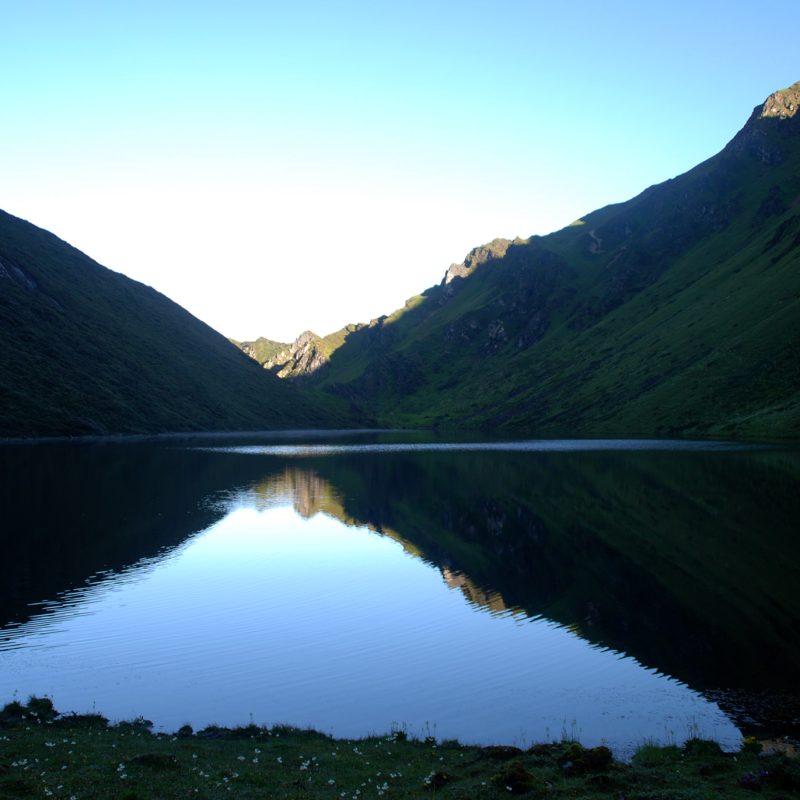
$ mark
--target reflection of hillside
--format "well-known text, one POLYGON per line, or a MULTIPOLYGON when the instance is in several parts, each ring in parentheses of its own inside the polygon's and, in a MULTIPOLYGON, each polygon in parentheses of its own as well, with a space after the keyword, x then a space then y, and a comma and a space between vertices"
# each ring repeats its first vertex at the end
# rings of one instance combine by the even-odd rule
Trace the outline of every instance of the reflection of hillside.
POLYGON ((548 617, 591 642, 632 655, 641 662, 709 693, 741 722, 775 717, 763 711, 765 694, 797 709, 796 678, 800 671, 800 547, 795 531, 800 509, 797 455, 672 453, 588 454, 541 456, 466 453, 419 456, 406 454, 317 459, 306 464, 341 489, 342 517, 411 543, 424 559, 438 566, 450 586, 458 586, 469 600, 485 607, 524 609, 525 615, 548 617))
POLYGON ((444 566, 441 571, 446 584, 453 589, 459 589, 470 604, 485 608, 492 613, 500 614, 510 610, 502 597, 498 592, 484 589, 478 586, 464 573, 453 571, 444 566))
POLYGON ((448 587, 459 589, 469 603, 495 613, 516 613, 550 618, 590 641, 634 655, 641 661, 702 689, 762 689, 765 680, 783 690, 793 685, 800 666, 800 605, 796 590, 800 566, 792 524, 799 514, 794 461, 790 458, 722 460, 697 454, 676 458, 646 454, 630 457, 536 458, 467 454, 424 457, 386 454, 374 457, 319 459, 266 475, 252 490, 254 501, 262 508, 289 501, 304 518, 322 512, 349 526, 366 527, 401 544, 406 552, 438 567, 448 587), (715 503, 705 496, 704 481, 723 493, 715 503), (768 490, 774 497, 768 508, 760 499, 768 490), (765 659, 772 665, 766 679, 761 667, 765 659))
POLYGON ((288 467, 281 472, 267 475, 251 489, 253 503, 260 510, 291 502, 295 511, 304 518, 310 518, 320 512, 345 521, 340 492, 329 482, 314 472, 309 470, 288 467))
MULTIPOLYGON (((257 508, 263 510, 289 502, 300 516, 307 519, 319 513, 325 514, 349 526, 365 527, 374 532, 398 542, 409 555, 427 560, 416 546, 390 527, 356 519, 346 513, 341 492, 328 481, 312 470, 298 467, 289 467, 278 473, 267 476, 252 488, 252 498, 257 508)), ((499 592, 480 588, 464 573, 441 567, 442 577, 449 588, 459 590, 470 604, 487 610, 491 613, 504 613, 510 610, 499 592)))
POLYGON ((796 454, 630 453, 626 454, 378 453, 290 460, 147 446, 106 446, 94 448, 43 447, 0 450, 0 476, 5 490, 4 525, 0 532, 0 611, 3 622, 30 617, 33 604, 80 585, 100 570, 119 570, 144 558, 158 557, 219 518, 227 505, 217 499, 238 497, 261 508, 290 504, 305 518, 323 512, 347 525, 364 527, 398 542, 407 552, 437 567, 449 587, 458 589, 470 603, 492 613, 547 617, 597 645, 611 647, 705 692, 741 723, 751 719, 787 720, 776 729, 785 732, 797 726, 796 683, 800 668, 800 542, 795 532, 800 513, 800 460, 796 454))
POLYGON ((88 583, 95 574, 122 570, 144 558, 152 558, 182 543, 185 539, 221 518, 224 507, 207 501, 251 480, 255 465, 240 458, 162 446, 105 443, 97 446, 62 445, 8 446, 0 448, 0 478, 3 520, 0 530, 0 624, 24 621, 39 609, 39 602, 88 583))

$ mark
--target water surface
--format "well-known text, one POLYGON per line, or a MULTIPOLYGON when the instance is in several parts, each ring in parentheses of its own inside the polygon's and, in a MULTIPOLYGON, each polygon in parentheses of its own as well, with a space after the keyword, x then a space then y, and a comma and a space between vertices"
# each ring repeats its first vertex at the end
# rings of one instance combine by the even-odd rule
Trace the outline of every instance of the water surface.
POLYGON ((348 736, 387 731, 393 725, 462 741, 524 743, 575 734, 588 744, 607 741, 623 752, 647 739, 679 741, 698 732, 735 747, 741 731, 788 732, 798 658, 798 454, 792 448, 721 443, 609 442, 403 442, 384 436, 375 441, 279 441, 18 447, 0 449, 5 490, 0 645, 0 696, 49 693, 62 710, 98 710, 115 719, 144 715, 162 726, 287 722, 348 736))

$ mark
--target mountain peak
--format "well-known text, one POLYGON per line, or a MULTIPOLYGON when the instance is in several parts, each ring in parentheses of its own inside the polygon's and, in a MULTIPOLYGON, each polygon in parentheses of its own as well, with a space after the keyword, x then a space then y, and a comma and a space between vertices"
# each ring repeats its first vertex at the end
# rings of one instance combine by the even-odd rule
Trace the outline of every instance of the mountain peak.
POLYGON ((800 81, 787 88, 776 92, 770 95, 763 105, 758 118, 778 118, 783 119, 794 117, 800 107, 800 81))
POLYGON ((795 142, 800 130, 800 114, 797 113, 800 108, 800 81, 789 87, 778 91, 770 95, 762 105, 756 106, 744 127, 740 130, 723 151, 732 156, 750 155, 765 164, 775 165, 783 163, 787 152, 796 146, 795 142))
POLYGON ((522 242, 520 239, 512 240, 501 238, 496 238, 490 242, 472 249, 461 264, 451 264, 442 281, 442 285, 450 284, 455 278, 463 278, 468 276, 478 267, 490 260, 504 257, 510 245, 516 242, 522 242))

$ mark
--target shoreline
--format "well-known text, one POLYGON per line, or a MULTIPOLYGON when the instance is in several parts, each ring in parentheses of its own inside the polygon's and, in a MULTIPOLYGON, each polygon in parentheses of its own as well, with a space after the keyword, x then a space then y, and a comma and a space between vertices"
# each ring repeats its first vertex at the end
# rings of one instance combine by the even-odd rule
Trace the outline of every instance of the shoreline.
POLYGON ((768 752, 752 737, 744 740, 739 751, 725 754, 714 741, 693 738, 679 745, 642 744, 628 763, 617 760, 607 746, 585 747, 575 740, 536 744, 526 749, 499 745, 480 747, 432 738, 413 739, 402 730, 355 739, 336 739, 326 734, 279 725, 268 728, 251 724, 233 728, 210 726, 195 733, 188 724, 172 734, 152 732, 152 723, 141 718, 112 724, 100 714, 59 714, 48 698, 32 698, 24 705, 15 700, 0 710, 0 797, 145 799, 191 797, 283 798, 300 797, 315 800, 437 797, 490 800, 511 795, 586 800, 603 797, 684 799, 752 797, 753 790, 766 798, 785 798, 787 793, 800 793, 800 763, 792 749, 768 752))
POLYGON ((363 435, 392 432, 405 429, 367 428, 305 428, 303 429, 262 429, 250 431, 178 431, 154 433, 122 433, 38 436, 0 437, 0 445, 72 444, 97 444, 152 443, 164 441, 188 441, 221 438, 243 440, 258 436, 267 436, 282 439, 286 438, 315 436, 333 438, 354 435, 363 435))
POLYGON ((719 443, 757 447, 798 447, 800 438, 776 438, 753 436, 735 436, 715 433, 683 435, 674 432, 669 434, 618 433, 556 435, 524 431, 490 429, 482 430, 451 428, 382 428, 355 427, 351 428, 318 428, 198 431, 172 431, 153 433, 64 434, 60 435, 0 436, 0 446, 29 446, 49 444, 126 444, 170 442, 199 442, 217 439, 242 442, 257 438, 266 438, 279 440, 296 439, 330 439, 381 434, 415 435, 421 433, 436 437, 444 443, 515 442, 556 442, 560 441, 631 442, 719 443))

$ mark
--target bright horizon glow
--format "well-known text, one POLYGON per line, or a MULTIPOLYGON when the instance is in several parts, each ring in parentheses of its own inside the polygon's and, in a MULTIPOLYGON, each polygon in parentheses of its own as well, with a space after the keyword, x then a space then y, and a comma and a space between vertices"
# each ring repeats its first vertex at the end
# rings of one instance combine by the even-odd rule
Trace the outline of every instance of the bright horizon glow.
POLYGON ((649 7, 623 0, 562 6, 516 0, 392 4, 301 2, 141 2, 128 9, 98 1, 45 0, 4 8, 2 66, 3 147, 0 151, 0 208, 55 233, 106 266, 157 288, 228 337, 291 340, 306 328, 322 334, 399 309, 407 298, 438 282, 449 265, 489 239, 549 233, 605 204, 627 200, 650 185, 678 175, 722 149, 766 95, 799 79, 793 49, 753 33, 774 25, 789 31, 800 22, 797 0, 766 0, 755 8, 712 1, 649 7))

